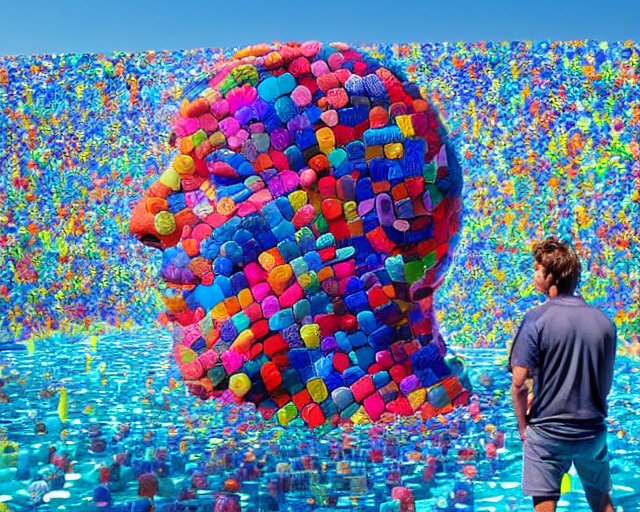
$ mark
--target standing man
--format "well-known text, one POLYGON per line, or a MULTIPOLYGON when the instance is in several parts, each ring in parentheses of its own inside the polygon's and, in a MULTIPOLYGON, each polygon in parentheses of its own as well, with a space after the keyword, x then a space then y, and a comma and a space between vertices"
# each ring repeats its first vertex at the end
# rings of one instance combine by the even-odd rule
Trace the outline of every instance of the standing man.
POLYGON ((512 379, 511 393, 520 436, 523 443, 523 492, 533 497, 535 512, 554 511, 559 498, 562 477, 574 463, 593 512, 614 511, 610 495, 611 482, 606 437, 607 396, 611 388, 616 347, 616 328, 603 312, 589 305, 574 293, 580 279, 581 265, 575 249, 552 236, 534 245, 534 284, 537 291, 548 298, 545 302, 526 313, 512 346, 510 360, 512 379), (528 379, 533 379, 532 398, 527 383, 528 379))

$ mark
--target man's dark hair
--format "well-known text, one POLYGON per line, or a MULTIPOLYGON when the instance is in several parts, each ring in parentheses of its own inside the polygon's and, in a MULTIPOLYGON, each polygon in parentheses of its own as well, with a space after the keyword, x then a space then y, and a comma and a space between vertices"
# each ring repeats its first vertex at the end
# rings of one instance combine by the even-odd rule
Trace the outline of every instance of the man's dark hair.
POLYGON ((536 262, 544 267, 545 271, 545 277, 550 274, 553 276, 554 282, 560 294, 573 294, 580 280, 581 270, 581 265, 580 260, 576 252, 572 246, 556 237, 549 237, 544 240, 536 243, 533 247, 533 255, 536 262))

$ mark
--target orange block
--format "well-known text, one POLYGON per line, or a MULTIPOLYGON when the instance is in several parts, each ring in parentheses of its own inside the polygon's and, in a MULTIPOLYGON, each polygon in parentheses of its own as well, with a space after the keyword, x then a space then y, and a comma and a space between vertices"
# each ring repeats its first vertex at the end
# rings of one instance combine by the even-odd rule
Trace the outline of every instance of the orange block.
POLYGON ((223 301, 228 312, 229 316, 232 316, 239 312, 241 309, 240 303, 236 297, 230 297, 226 299, 223 301))
POLYGON ((379 182, 372 182, 372 188, 374 193, 376 194, 380 194, 386 192, 390 190, 390 183, 387 181, 383 181, 379 182))
POLYGON ((259 172, 273 167, 273 162, 271 158, 268 153, 260 153, 253 164, 255 170, 259 172))

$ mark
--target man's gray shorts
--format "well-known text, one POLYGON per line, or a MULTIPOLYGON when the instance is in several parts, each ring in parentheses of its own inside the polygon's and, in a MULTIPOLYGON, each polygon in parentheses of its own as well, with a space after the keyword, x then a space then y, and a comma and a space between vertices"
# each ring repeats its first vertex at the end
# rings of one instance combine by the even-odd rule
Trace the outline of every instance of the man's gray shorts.
POLYGON ((562 441, 549 438, 538 432, 533 428, 527 425, 523 453, 523 492, 527 495, 534 497, 540 497, 559 498, 562 478, 574 463, 586 494, 595 497, 605 494, 611 490, 611 482, 608 452, 606 438, 607 434, 606 430, 598 433, 594 439, 575 441, 562 441))

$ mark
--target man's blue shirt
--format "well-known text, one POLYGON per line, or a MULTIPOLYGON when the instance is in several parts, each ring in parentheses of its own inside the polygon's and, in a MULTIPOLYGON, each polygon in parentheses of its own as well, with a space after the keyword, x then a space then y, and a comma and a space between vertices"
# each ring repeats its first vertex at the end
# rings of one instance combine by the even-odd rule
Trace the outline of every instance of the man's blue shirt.
POLYGON ((611 388, 616 347, 616 327, 603 312, 589 305, 580 297, 569 295, 559 295, 530 310, 525 316, 511 348, 510 366, 521 366, 529 369, 534 379, 534 399, 528 418, 528 423, 548 436, 563 439, 578 439, 591 437, 605 428, 604 419, 607 414, 607 396, 611 388))

